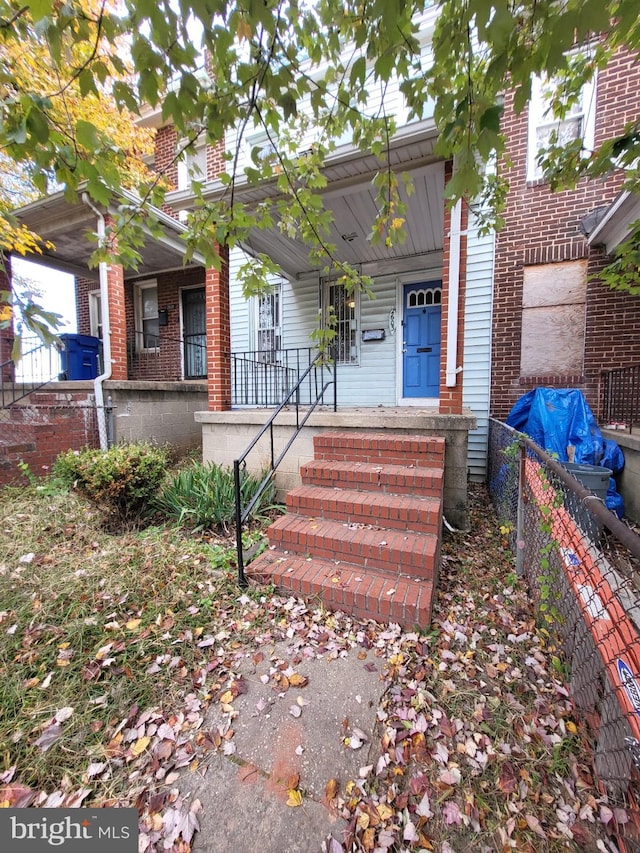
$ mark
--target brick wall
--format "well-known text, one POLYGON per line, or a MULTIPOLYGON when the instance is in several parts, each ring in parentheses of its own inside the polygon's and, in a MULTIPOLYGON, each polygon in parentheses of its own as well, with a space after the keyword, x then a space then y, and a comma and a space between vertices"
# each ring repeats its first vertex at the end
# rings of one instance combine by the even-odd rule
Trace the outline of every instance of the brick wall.
MULTIPOLYGON (((14 338, 12 329, 9 327, 0 329, 0 365, 10 361, 14 338)), ((0 290, 10 291, 10 287, 11 265, 9 256, 2 256, 0 259, 0 290)), ((9 382, 13 380, 13 365, 6 365, 3 369, 2 380, 9 382)))
POLYGON ((53 392, 34 392, 29 399, 11 409, 11 420, 0 423, 0 485, 24 482, 18 464, 22 461, 27 463, 31 472, 37 476, 46 475, 57 455, 69 449, 81 449, 87 446, 98 447, 99 441, 94 397, 92 391, 77 390, 67 392, 59 391, 53 392))
MULTIPOLYGON (((542 385, 581 388, 597 414, 600 370, 640 362, 640 299, 611 291, 597 280, 588 279, 587 289, 583 372, 579 375, 552 375, 524 377, 520 376, 523 270, 526 265, 558 262, 588 258, 588 277, 600 270, 605 262, 601 249, 590 250, 578 227, 582 217, 594 209, 611 203, 621 189, 621 175, 613 175, 606 180, 581 181, 577 190, 552 194, 545 182, 526 182, 527 110, 515 117, 513 110, 513 92, 505 95, 504 128, 508 139, 506 164, 501 167, 510 184, 504 227, 496 239, 494 306, 492 352, 492 415, 503 418, 517 399, 530 388, 542 385)), ((596 86, 596 146, 611 134, 622 130, 626 122, 636 119, 640 102, 640 68, 629 55, 619 52, 606 70, 599 75, 596 86)))
POLYGON ((180 341, 182 333, 180 322, 180 287, 205 286, 205 272, 202 268, 168 271, 154 276, 158 286, 158 309, 167 311, 168 325, 159 328, 161 342, 158 352, 136 353, 133 344, 133 334, 135 329, 134 310, 134 288, 135 280, 128 280, 125 284, 126 316, 129 346, 129 379, 138 380, 182 380, 182 354, 180 341))

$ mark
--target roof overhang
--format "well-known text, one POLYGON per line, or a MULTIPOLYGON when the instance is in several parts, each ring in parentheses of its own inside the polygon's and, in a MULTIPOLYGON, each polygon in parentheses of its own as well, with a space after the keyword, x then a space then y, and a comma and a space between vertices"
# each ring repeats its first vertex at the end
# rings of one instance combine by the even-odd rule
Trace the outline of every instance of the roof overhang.
MULTIPOLYGON (((95 251, 98 216, 95 208, 83 201, 82 190, 75 199, 68 199, 63 192, 55 193, 14 211, 16 218, 47 242, 53 244, 53 249, 43 245, 41 254, 29 254, 28 260, 56 270, 87 278, 98 278, 98 271, 90 267, 91 254, 95 251)), ((143 228, 146 238, 140 253, 143 258, 136 269, 128 271, 130 276, 150 276, 164 271, 182 267, 186 246, 182 238, 186 231, 186 227, 159 209, 152 209, 153 215, 160 224, 161 234, 152 234, 148 228, 143 228)), ((119 195, 119 200, 128 204, 135 204, 139 201, 134 195, 123 190, 119 195)), ((117 213, 118 201, 117 197, 112 204, 98 210, 105 215, 117 213)), ((192 266, 205 265, 199 256, 194 259, 192 266)))
POLYGON ((587 238, 588 244, 593 246, 602 245, 609 255, 631 234, 633 224, 640 220, 640 195, 624 190, 613 202, 597 225, 587 238))
MULTIPOLYGON (((436 134, 433 120, 408 125, 394 137, 388 151, 389 163, 394 172, 406 176, 400 182, 400 194, 406 208, 402 230, 404 239, 390 247, 371 241, 369 233, 378 212, 377 192, 371 180, 387 166, 376 155, 361 152, 350 145, 343 146, 331 154, 324 169, 328 185, 322 193, 323 207, 332 213, 333 223, 324 239, 335 247, 337 259, 360 267, 364 274, 379 275, 411 269, 421 269, 434 264, 434 255, 442 251, 444 210, 444 162, 433 153, 436 134)), ((266 231, 255 227, 242 247, 251 254, 264 253, 277 263, 289 279, 296 280, 318 272, 317 263, 311 258, 308 246, 297 236, 285 234, 275 210, 276 203, 283 198, 274 179, 257 185, 248 183, 243 175, 237 177, 234 187, 234 200, 251 207, 273 201, 274 209, 270 211, 274 225, 266 231)), ((229 195, 229 187, 214 179, 204 186, 203 200, 224 201, 229 195)), ((174 209, 189 209, 195 206, 192 191, 175 191, 166 197, 174 209)))

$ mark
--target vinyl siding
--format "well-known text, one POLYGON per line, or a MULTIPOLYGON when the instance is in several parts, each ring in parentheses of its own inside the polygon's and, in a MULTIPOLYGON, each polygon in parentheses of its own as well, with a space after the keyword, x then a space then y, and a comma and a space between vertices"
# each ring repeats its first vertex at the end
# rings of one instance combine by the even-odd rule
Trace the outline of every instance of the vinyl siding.
POLYGON ((491 366, 491 337, 494 247, 494 235, 479 236, 474 219, 470 217, 468 242, 465 311, 463 393, 463 405, 474 412, 478 425, 469 435, 468 462, 469 474, 472 480, 484 480, 486 475, 491 366))

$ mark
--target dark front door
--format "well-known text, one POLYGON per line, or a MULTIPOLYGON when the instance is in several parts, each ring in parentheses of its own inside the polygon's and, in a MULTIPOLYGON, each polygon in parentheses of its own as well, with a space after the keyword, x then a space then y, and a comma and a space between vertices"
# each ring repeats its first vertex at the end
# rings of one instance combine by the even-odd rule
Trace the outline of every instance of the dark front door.
POLYGON ((205 290, 204 287, 182 290, 182 309, 184 352, 184 379, 199 379, 207 377, 205 290))
POLYGON ((404 307, 403 312, 403 398, 433 398, 439 396, 441 293, 441 281, 405 285, 403 292, 404 307))

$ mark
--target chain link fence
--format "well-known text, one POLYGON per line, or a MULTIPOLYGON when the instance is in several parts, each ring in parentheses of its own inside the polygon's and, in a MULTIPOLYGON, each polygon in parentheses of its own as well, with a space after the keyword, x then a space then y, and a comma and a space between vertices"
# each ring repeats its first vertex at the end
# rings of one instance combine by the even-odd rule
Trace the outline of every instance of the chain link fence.
POLYGON ((517 572, 527 580, 542 620, 556 636, 577 714, 589 728, 594 750, 594 763, 599 783, 613 804, 621 808, 617 834, 621 851, 640 852, 640 537, 608 510, 603 501, 581 485, 566 469, 525 436, 497 420, 490 420, 488 488, 500 522, 516 556, 517 572))

